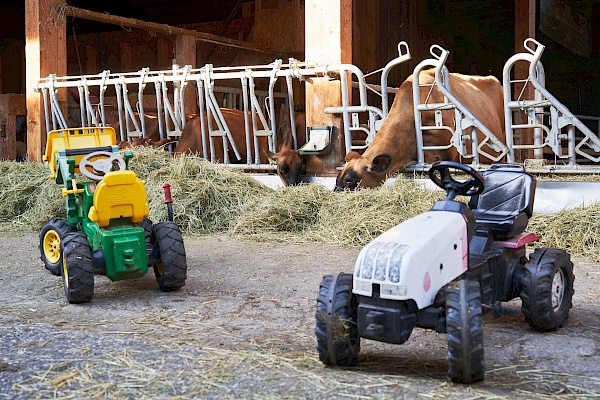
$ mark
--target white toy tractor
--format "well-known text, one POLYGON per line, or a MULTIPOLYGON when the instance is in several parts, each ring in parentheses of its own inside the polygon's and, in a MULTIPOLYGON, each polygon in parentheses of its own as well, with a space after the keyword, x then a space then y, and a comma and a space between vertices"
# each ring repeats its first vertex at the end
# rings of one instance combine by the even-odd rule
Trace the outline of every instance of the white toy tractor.
POLYGON ((354 274, 325 275, 321 283, 317 300, 316 323, 317 350, 321 361, 329 365, 351 366, 357 364, 361 337, 399 345, 409 339, 414 326, 448 334, 449 377, 455 382, 468 383, 484 380, 483 313, 491 309, 497 318, 502 314, 518 314, 517 310, 500 305, 520 296, 522 302, 521 311, 531 327, 541 332, 558 330, 568 317, 572 303, 574 275, 570 255, 564 250, 552 248, 538 248, 527 259, 526 244, 540 239, 535 233, 524 233, 533 210, 535 178, 518 165, 497 164, 481 174, 465 164, 443 160, 433 165, 428 173, 432 181, 445 190, 447 198, 434 204, 433 208, 388 230, 362 249, 356 262, 354 274), (454 200, 457 195, 471 196, 468 205, 454 200), (451 175, 457 170, 469 176, 462 182, 451 175))

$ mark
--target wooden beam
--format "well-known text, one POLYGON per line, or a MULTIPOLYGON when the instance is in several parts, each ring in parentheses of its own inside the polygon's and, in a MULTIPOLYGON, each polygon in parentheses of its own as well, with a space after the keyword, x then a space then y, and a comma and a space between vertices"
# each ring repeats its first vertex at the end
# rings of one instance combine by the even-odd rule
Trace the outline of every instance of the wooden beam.
MULTIPOLYGON (((305 0, 305 46, 306 61, 333 64, 352 63, 352 0, 305 0)), ((334 127, 332 137, 333 150, 331 154, 306 157, 306 173, 337 174, 337 169, 343 162, 346 152, 344 145, 343 129, 341 115, 327 114, 323 110, 329 106, 341 106, 341 81, 330 81, 326 78, 315 78, 306 84, 306 120, 307 126, 322 126, 326 125, 334 127)))
MULTIPOLYGON (((176 62, 179 66, 190 65, 194 68, 196 64, 196 41, 194 37, 190 35, 177 35, 175 43, 176 62)), ((184 99, 185 114, 192 114, 196 112, 196 94, 193 89, 192 85, 188 84, 185 86, 184 99)))
MULTIPOLYGON (((55 12, 54 6, 65 0, 25 0, 26 66, 27 133, 28 159, 39 163, 42 159, 42 150, 46 143, 45 120, 41 95, 33 90, 39 79, 52 73, 61 76, 67 75, 66 39, 66 25, 59 14, 55 12)), ((58 92, 57 96, 62 110, 65 115, 67 110, 66 90, 62 89, 58 92)))
POLYGON ((158 23, 150 22, 103 13, 96 12, 66 5, 65 3, 55 6, 57 14, 89 20, 131 28, 140 29, 148 31, 158 32, 169 35, 188 35, 194 37, 195 40, 233 47, 256 52, 268 54, 273 54, 273 51, 262 48, 254 43, 236 40, 220 36, 158 23))

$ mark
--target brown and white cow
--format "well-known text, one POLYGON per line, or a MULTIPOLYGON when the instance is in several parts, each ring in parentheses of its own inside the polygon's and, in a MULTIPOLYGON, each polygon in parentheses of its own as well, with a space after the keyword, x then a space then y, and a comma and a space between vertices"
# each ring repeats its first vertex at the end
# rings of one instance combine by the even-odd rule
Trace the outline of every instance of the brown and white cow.
MULTIPOLYGON (((240 110, 227 108, 220 108, 221 112, 229 129, 242 160, 237 160, 234 152, 231 146, 228 146, 228 152, 229 158, 232 163, 247 163, 245 127, 244 112, 240 110)), ((174 155, 189 154, 202 154, 203 150, 202 143, 201 121, 198 115, 186 122, 180 139, 174 151, 174 155)), ((223 162, 224 159, 222 139, 218 137, 214 139, 215 156, 218 161, 223 162)), ((258 140, 260 149, 266 149, 268 146, 266 137, 262 136, 258 140)), ((261 163, 266 163, 266 154, 260 152, 261 163)), ((217 124, 213 117, 212 127, 216 128, 217 124)), ((258 129, 263 129, 259 119, 258 124, 258 129)), ((252 140, 251 146, 255 146, 252 140)), ((254 157, 254 151, 251 156, 254 157)), ((251 162, 255 162, 252 158, 251 162)))
MULTIPOLYGON (((411 75, 400 86, 388 115, 381 128, 365 152, 361 155, 353 151, 347 154, 345 159, 347 163, 343 170, 339 173, 336 182, 336 190, 347 189, 353 190, 359 187, 379 187, 387 178, 417 161, 417 151, 412 86, 413 76, 411 75)), ((502 86, 494 76, 472 76, 450 73, 450 85, 453 95, 479 119, 499 140, 504 141, 504 114, 502 86)), ((446 130, 423 131, 423 145, 428 146, 449 144, 451 133, 446 130)), ((446 150, 424 152, 426 164, 442 160, 458 161, 458 151, 452 147, 446 150)), ((425 101, 426 96, 430 96, 428 103, 443 103, 443 96, 437 88, 429 95, 430 86, 421 87, 421 102, 425 101)), ((419 83, 432 83, 435 79, 435 69, 420 72, 419 83)), ((442 118, 445 126, 453 126, 454 111, 442 111, 442 118)), ((434 126, 434 112, 422 113, 422 125, 434 126)))
MULTIPOLYGON (((298 151, 294 150, 291 126, 284 129, 280 130, 281 134, 277 153, 265 150, 268 158, 275 160, 277 164, 277 173, 285 186, 293 186, 300 183, 300 176, 303 164, 303 160, 298 151)), ((305 113, 295 113, 295 126, 297 141, 297 149, 305 144, 306 140, 306 122, 305 113)))

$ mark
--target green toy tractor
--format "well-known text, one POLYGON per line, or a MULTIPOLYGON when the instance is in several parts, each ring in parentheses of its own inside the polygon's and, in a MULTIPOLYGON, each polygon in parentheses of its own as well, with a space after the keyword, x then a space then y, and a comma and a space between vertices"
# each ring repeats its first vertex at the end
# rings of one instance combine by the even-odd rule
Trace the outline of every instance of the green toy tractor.
POLYGON ((55 275, 61 275, 67 300, 71 303, 80 303, 90 301, 94 294, 94 274, 103 274, 113 281, 139 278, 145 274, 152 265, 161 291, 171 291, 184 286, 187 275, 187 264, 184 244, 179 228, 173 221, 169 184, 164 185, 166 202, 169 208, 169 221, 154 224, 148 219, 149 211, 144 183, 127 167, 134 153, 126 152, 122 157, 115 143, 115 133, 111 127, 54 130, 49 133, 44 159, 48 163, 53 179, 63 187, 62 192, 66 207, 66 218, 52 218, 43 225, 39 238, 41 258, 48 270, 55 275), (78 172, 90 180, 85 182, 77 182, 78 172))

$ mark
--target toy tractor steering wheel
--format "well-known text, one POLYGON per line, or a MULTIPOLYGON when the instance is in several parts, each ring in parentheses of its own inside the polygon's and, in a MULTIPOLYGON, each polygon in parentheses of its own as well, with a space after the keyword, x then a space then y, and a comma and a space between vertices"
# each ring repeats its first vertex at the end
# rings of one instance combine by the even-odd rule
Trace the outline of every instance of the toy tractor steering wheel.
POLYGON ((434 163, 429 171, 429 177, 435 184, 445 190, 450 201, 458 195, 470 196, 477 195, 483 192, 484 188, 484 179, 478 172, 471 167, 461 163, 450 161, 442 161, 434 163), (456 181, 451 175, 450 168, 462 171, 470 176, 465 182, 456 181))
POLYGON ((126 170, 126 165, 124 159, 119 153, 113 153, 105 151, 97 151, 85 155, 81 160, 79 164, 79 169, 84 176, 95 181, 99 181, 103 179, 104 175, 114 170, 126 170), (94 157, 99 159, 91 161, 94 157))

